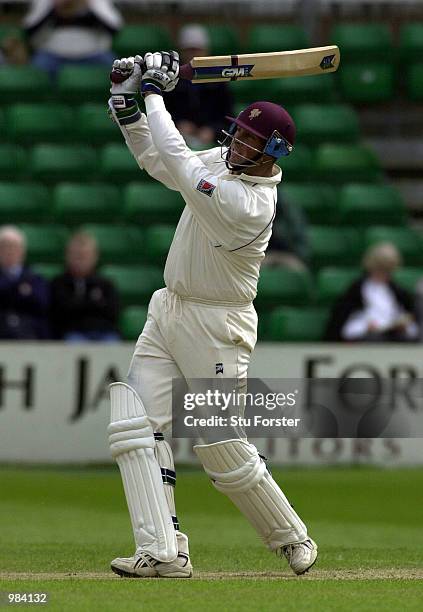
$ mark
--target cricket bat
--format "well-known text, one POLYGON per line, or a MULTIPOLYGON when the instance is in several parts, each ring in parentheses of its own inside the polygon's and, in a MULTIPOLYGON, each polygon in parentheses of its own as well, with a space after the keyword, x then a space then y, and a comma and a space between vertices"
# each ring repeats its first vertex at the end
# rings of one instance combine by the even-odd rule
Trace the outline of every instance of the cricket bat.
POLYGON ((180 67, 180 77, 195 83, 206 83, 235 81, 240 79, 245 80, 277 78, 324 74, 336 71, 339 65, 340 59, 339 48, 335 45, 297 50, 265 53, 219 56, 194 57, 189 63, 180 67))

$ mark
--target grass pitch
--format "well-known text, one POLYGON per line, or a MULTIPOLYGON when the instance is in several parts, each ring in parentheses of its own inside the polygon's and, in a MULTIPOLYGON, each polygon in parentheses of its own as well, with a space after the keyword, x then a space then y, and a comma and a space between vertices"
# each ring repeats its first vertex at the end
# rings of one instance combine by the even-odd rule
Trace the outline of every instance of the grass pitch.
POLYGON ((178 514, 182 529, 190 535, 190 547, 196 577, 190 580, 120 579, 108 570, 111 558, 133 554, 132 535, 119 474, 116 468, 80 469, 26 469, 3 467, 0 471, 2 502, 0 506, 0 608, 8 592, 48 593, 47 609, 51 611, 188 611, 195 610, 220 611, 318 611, 423 610, 423 469, 384 470, 365 468, 336 468, 272 470, 276 479, 307 524, 311 535, 318 542, 320 555, 316 566, 305 577, 295 577, 282 559, 278 559, 262 546, 255 533, 226 498, 214 489, 201 471, 179 470, 177 493, 178 514))

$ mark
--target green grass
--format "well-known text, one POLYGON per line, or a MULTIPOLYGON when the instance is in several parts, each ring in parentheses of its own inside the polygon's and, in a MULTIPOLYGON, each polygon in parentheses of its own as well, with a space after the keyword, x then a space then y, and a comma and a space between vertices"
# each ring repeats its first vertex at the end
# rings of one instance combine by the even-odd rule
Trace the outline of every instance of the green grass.
POLYGON ((384 470, 365 468, 340 468, 273 470, 274 475, 318 542, 320 554, 315 570, 302 579, 292 575, 285 562, 270 554, 260 543, 255 533, 226 498, 214 490, 203 472, 180 470, 177 491, 178 514, 182 529, 189 534, 192 559, 198 578, 194 580, 123 580, 109 573, 109 562, 113 557, 133 554, 132 536, 118 469, 25 469, 0 467, 0 488, 2 495, 0 510, 0 591, 33 592, 48 591, 49 597, 48 610, 126 611, 255 610, 313 611, 344 610, 422 610, 423 581, 409 578, 423 575, 423 469, 384 470))

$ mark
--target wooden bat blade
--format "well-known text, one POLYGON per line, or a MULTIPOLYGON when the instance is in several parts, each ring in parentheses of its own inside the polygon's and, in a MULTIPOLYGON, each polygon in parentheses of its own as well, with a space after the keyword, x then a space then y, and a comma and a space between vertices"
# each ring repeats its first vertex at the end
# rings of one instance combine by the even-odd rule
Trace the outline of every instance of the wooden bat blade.
POLYGON ((180 77, 196 83, 227 82, 241 79, 245 80, 278 78, 324 74, 336 71, 340 61, 340 52, 336 45, 306 49, 278 52, 224 56, 217 56, 195 57, 187 64, 180 68, 180 77))

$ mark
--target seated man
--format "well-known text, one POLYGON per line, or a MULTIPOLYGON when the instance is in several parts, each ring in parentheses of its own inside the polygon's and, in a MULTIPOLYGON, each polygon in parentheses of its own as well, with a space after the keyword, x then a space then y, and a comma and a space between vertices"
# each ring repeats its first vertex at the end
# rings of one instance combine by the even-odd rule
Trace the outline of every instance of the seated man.
POLYGON ((24 235, 15 226, 3 226, 0 230, 0 339, 25 340, 47 339, 49 335, 47 315, 49 298, 48 285, 42 278, 34 273, 24 264, 26 252, 26 244, 24 235))
POLYGON ((117 332, 117 324, 119 309, 117 292, 111 282, 103 278, 96 273, 96 266, 98 258, 97 246, 94 238, 88 234, 82 233, 76 233, 69 241, 66 254, 66 272, 52 281, 52 320, 56 337, 70 342, 93 341, 113 342, 119 340, 119 336, 117 332))
MULTIPOLYGON (((231 92, 227 83, 194 84, 185 80, 180 80, 174 91, 167 93, 167 107, 179 131, 190 146, 196 148, 203 148, 217 142, 221 135, 221 130, 226 127, 225 116, 234 114, 231 92)), ((193 57, 197 57, 210 55, 208 32, 203 26, 191 23, 180 30, 178 38, 178 47, 181 52, 181 63, 188 63, 193 57)))
POLYGON ((32 60, 36 66, 50 73, 53 78, 62 66, 72 64, 109 64, 112 58, 111 52, 113 36, 120 28, 122 24, 121 16, 109 0, 34 0, 30 10, 24 21, 24 27, 30 44, 34 52, 32 60))

